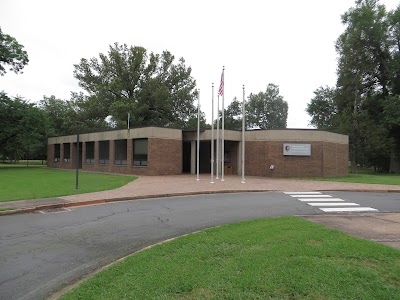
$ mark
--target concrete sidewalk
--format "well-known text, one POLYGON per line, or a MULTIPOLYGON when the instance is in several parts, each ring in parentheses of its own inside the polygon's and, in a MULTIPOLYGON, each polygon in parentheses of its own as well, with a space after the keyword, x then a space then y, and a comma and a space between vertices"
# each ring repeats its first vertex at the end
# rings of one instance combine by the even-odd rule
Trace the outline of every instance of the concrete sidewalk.
POLYGON ((384 244, 400 249, 400 213, 368 213, 370 214, 332 215, 317 215, 301 216, 305 219, 325 225, 332 228, 335 228, 355 236, 384 244))
POLYGON ((348 191, 371 192, 400 192, 400 186, 389 185, 369 184, 335 182, 302 180, 279 179, 274 179, 262 177, 246 177, 246 182, 241 184, 241 177, 237 176, 226 176, 224 182, 215 179, 213 184, 210 183, 210 176, 201 176, 198 182, 195 175, 178 175, 176 176, 143 176, 132 182, 120 188, 113 190, 82 194, 53 198, 42 199, 24 200, 0 203, 0 208, 14 208, 18 211, 0 211, 0 214, 7 214, 19 212, 30 212, 38 209, 62 207, 67 207, 99 204, 108 202, 117 201, 163 197, 201 194, 222 193, 247 192, 288 191, 348 191))

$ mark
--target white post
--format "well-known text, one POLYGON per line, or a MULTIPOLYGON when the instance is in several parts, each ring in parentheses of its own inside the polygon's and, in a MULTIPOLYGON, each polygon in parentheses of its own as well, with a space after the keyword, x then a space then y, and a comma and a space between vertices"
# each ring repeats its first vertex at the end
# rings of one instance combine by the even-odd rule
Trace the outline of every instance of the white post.
POLYGON ((219 129, 219 95, 218 93, 217 102, 217 133, 216 144, 217 142, 216 149, 216 179, 219 179, 219 175, 220 153, 220 146, 219 129))
POLYGON ((225 82, 224 75, 224 66, 223 68, 223 83, 222 102, 222 129, 221 127, 222 133, 221 152, 221 159, 222 163, 221 170, 221 180, 223 183, 224 179, 224 93, 225 95, 224 88, 224 80, 225 82))
POLYGON ((212 129, 211 148, 211 179, 210 183, 214 184, 214 122, 213 124, 214 116, 214 83, 212 83, 212 129))
POLYGON ((200 145, 200 88, 198 91, 198 114, 197 139, 197 174, 197 179, 195 180, 199 181, 200 180, 199 175, 199 163, 200 145))
POLYGON ((242 178, 241 183, 245 183, 245 88, 243 84, 243 95, 242 114, 242 155, 242 168, 241 166, 242 172, 242 178))

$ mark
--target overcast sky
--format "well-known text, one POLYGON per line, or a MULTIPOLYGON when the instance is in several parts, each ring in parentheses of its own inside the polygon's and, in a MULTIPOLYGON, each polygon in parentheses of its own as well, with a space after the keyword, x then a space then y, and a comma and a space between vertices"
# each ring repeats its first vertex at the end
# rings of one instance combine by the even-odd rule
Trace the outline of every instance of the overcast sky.
MULTIPOLYGON (((54 95, 58 98, 69 99, 71 91, 80 91, 77 80, 73 76, 74 66, 83 58, 98 57, 98 53, 106 53, 113 42, 143 47, 158 54, 167 49, 177 58, 184 57, 187 65, 192 67, 192 73, 201 91, 201 107, 210 123, 211 117, 211 85, 214 81, 216 95, 223 66, 225 66, 225 107, 237 96, 242 101, 242 87, 244 83, 246 95, 266 90, 267 83, 276 83, 280 88, 280 93, 289 104, 288 128, 308 128, 310 118, 304 111, 318 86, 335 85, 337 56, 334 47, 335 41, 344 30, 340 16, 355 4, 352 0, 274 0, 221 1, 135 0, 130 1, 76 0, 63 1, 47 0, 0 0, 0 25, 3 32, 16 38, 18 42, 25 46, 30 62, 24 69, 24 73, 17 75, 9 72, 0 78, 0 89, 12 96, 19 95, 35 103, 45 96, 54 95)), ((393 0, 380 0, 389 10, 395 8, 400 2, 393 0)))

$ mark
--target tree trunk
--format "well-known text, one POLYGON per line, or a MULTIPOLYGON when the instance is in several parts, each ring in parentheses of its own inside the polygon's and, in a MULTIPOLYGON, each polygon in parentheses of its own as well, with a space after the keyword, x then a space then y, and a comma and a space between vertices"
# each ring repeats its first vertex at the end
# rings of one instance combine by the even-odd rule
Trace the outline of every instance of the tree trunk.
POLYGON ((353 145, 351 147, 350 159, 351 161, 351 173, 356 173, 358 172, 358 168, 356 160, 356 146, 354 141, 353 140, 353 145))
POLYGON ((399 153, 396 152, 396 147, 392 147, 391 152, 390 164, 389 171, 391 173, 400 173, 400 164, 399 153))
POLYGON ((356 87, 355 91, 353 109, 353 129, 352 131, 353 135, 350 156, 351 154, 351 167, 352 173, 357 173, 358 170, 357 165, 357 116, 357 89, 356 87))

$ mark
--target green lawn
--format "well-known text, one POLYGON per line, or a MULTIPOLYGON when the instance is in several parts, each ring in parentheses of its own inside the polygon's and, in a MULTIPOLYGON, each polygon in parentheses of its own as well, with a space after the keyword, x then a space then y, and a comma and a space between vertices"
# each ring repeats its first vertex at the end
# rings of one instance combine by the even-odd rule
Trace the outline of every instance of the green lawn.
POLYGON ((375 173, 371 174, 367 173, 358 173, 356 174, 348 174, 350 175, 345 177, 325 178, 310 178, 310 180, 332 181, 341 182, 367 183, 372 184, 379 184, 396 185, 400 185, 400 175, 384 174, 375 173))
POLYGON ((227 225, 189 235, 135 254, 99 273, 65 295, 62 299, 300 299, 400 299, 400 251, 386 246, 352 237, 344 233, 295 217, 284 217, 257 220, 227 225))
POLYGON ((14 161, 4 160, 5 161, 0 161, 0 167, 9 166, 40 166, 45 166, 47 165, 47 161, 45 160, 19 160, 15 163, 14 161))
POLYGON ((8 167, 3 165, 0 169, 0 202, 27 199, 32 199, 54 197, 100 191, 114 189, 122 186, 136 179, 134 176, 126 176, 81 172, 79 174, 79 189, 75 191, 75 172, 67 170, 55 170, 44 167, 8 167))

